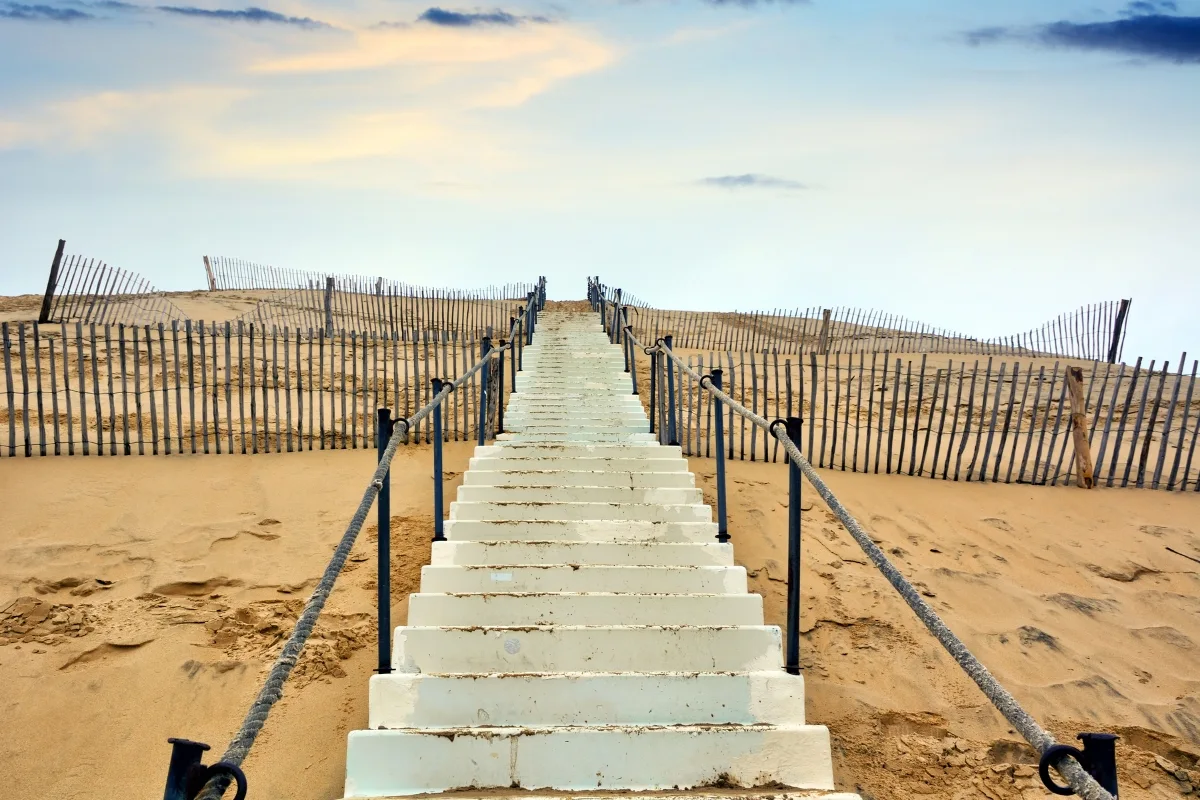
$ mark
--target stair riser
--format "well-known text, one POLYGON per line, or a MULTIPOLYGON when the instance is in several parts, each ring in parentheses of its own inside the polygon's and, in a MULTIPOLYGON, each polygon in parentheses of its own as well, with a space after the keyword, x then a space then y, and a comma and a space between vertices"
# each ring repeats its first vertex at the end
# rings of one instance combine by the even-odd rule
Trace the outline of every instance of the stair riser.
POLYGON ((664 459, 674 459, 686 465, 680 446, 665 446, 654 443, 636 443, 619 445, 578 443, 570 444, 527 444, 514 442, 506 445, 493 445, 477 446, 473 454, 474 458, 540 458, 551 457, 575 460, 593 458, 623 458, 653 461, 664 459))
POLYGON ((561 675, 527 676, 489 675, 455 677, 396 673, 371 677, 369 728, 466 728, 480 726, 645 725, 674 725, 685 719, 698 724, 751 724, 804 725, 804 678, 779 671, 733 675, 700 674, 680 675, 561 675))
POLYGON ((409 595, 408 626, 490 626, 561 625, 575 626, 642 625, 726 626, 763 624, 762 600, 760 595, 630 594, 417 594, 409 595))
POLYGON ((713 522, 682 522, 656 523, 637 521, 595 520, 591 521, 528 521, 517 522, 466 520, 450 520, 445 522, 444 531, 447 539, 461 541, 508 541, 519 540, 597 542, 647 542, 709 543, 715 541, 718 525, 713 522))
POLYGON ((727 566, 733 564, 732 545, 720 544, 710 540, 706 543, 627 543, 621 544, 589 542, 482 542, 452 541, 433 543, 431 564, 435 566, 452 565, 555 565, 570 564, 656 566, 727 566))
POLYGON ((701 490, 693 488, 673 488, 669 489, 616 487, 574 487, 530 488, 495 486, 470 486, 464 485, 457 490, 457 502, 501 501, 506 502, 539 502, 551 500, 558 502, 699 504, 703 502, 701 490))
POLYGON ((833 789, 828 731, 820 725, 788 728, 696 729, 648 728, 566 729, 504 735, 491 732, 448 736, 431 732, 383 731, 351 731, 348 750, 346 794, 348 798, 384 797, 471 787, 578 790, 642 790, 688 789, 720 782, 750 786, 778 783, 799 788, 833 789))
POLYGON ((641 489, 660 488, 695 488, 695 477, 690 473, 617 472, 547 471, 491 471, 475 470, 464 473, 464 486, 560 487, 632 487, 641 489))
POLYGON ((492 457, 470 459, 469 469, 484 472, 499 471, 520 472, 543 471, 566 472, 593 471, 610 471, 614 473, 627 473, 633 471, 645 473, 678 473, 689 474, 687 460, 671 457, 657 459, 585 457, 572 458, 547 455, 541 456, 521 454, 506 458, 492 457))
POLYGON ((615 592, 649 594, 656 592, 670 594, 746 594, 748 581, 743 567, 652 568, 648 567, 582 566, 578 564, 542 567, 522 566, 518 563, 499 568, 483 567, 426 566, 421 569, 421 593, 570 592, 615 592))
POLYGON ((708 506, 699 504, 663 505, 650 504, 529 502, 518 503, 479 502, 454 502, 450 504, 449 520, 507 521, 572 520, 674 522, 711 522, 712 512, 708 506))
POLYGON ((397 628, 394 640, 394 666, 398 671, 434 673, 628 672, 731 672, 780 670, 782 664, 780 632, 776 626, 646 628, 642 627, 537 628, 505 630, 481 628, 397 628))

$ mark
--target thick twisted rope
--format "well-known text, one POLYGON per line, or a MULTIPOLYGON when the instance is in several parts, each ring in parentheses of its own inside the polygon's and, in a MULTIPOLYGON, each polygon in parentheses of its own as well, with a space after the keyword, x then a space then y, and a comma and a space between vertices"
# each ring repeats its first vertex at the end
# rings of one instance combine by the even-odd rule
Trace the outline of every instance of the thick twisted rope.
MULTIPOLYGON (((241 767, 273 707, 282 696, 283 687, 293 669, 342 570, 374 502, 381 490, 399 445, 407 440, 407 434, 453 391, 464 384, 484 366, 492 356, 514 347, 510 332, 510 339, 505 345, 491 350, 470 369, 452 383, 447 383, 430 402, 407 419, 396 420, 389 441, 354 513, 320 580, 307 602, 289 638, 282 649, 238 730, 220 760, 241 767)), ((210 780, 199 796, 200 800, 220 800, 230 781, 228 775, 219 775, 210 780)))
MULTIPOLYGON (((1041 726, 996 679, 923 599, 828 487, 782 428, 741 405, 729 395, 713 386, 708 375, 702 375, 690 367, 660 341, 645 351, 664 354, 711 394, 736 413, 771 433, 783 446, 789 457, 798 467, 861 548, 924 624, 999 711, 1040 755, 1056 744, 1054 737, 1041 726)), ((1113 796, 1096 782, 1072 756, 1063 754, 1053 764, 1083 800, 1114 800, 1113 796)))

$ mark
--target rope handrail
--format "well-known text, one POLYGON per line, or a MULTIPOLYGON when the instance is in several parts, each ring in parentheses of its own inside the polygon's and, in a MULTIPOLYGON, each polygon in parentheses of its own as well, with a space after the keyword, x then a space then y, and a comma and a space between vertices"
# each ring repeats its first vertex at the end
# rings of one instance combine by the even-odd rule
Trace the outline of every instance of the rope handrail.
MULTIPOLYGON (((1071 754, 1065 752, 1050 733, 1043 728, 996 679, 925 601, 825 483, 782 428, 781 420, 770 421, 738 403, 734 398, 712 385, 711 375, 701 375, 672 352, 660 337, 651 347, 644 347, 644 352, 663 354, 725 406, 768 432, 782 444, 788 456, 818 493, 860 547, 927 628, 1006 719, 1042 757, 1055 748, 1057 755, 1050 755, 1050 762, 1083 800, 1115 800, 1071 754)), ((625 325, 624 330, 634 346, 643 346, 632 334, 632 328, 625 325)))
MULTIPOLYGON (((231 740, 219 762, 240 767, 251 749, 273 706, 282 696, 282 690, 343 568, 370 510, 381 490, 399 445, 407 439, 408 432, 426 417, 454 391, 463 385, 495 356, 514 347, 515 332, 526 315, 522 312, 522 317, 510 327, 508 340, 504 345, 490 349, 479 361, 455 381, 449 382, 423 407, 407 418, 396 420, 391 436, 359 503, 321 578, 307 602, 294 627, 237 732, 231 740)), ((199 800, 220 800, 228 787, 231 777, 223 774, 212 777, 198 796, 199 800)))

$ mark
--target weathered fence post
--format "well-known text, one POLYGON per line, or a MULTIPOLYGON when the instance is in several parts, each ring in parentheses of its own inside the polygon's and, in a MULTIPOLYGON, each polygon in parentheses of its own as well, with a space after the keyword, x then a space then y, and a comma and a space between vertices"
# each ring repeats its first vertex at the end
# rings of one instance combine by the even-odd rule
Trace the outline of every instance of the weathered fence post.
POLYGON ((211 265, 210 260, 208 256, 202 256, 203 260, 209 291, 216 291, 216 284, 214 274, 211 265))
POLYGON ((1118 357, 1125 319, 1131 301, 1123 298, 1120 302, 1120 307, 1112 330, 1109 350, 1107 359, 1108 363, 1115 363, 1118 357))
MULTIPOLYGON (((727 543, 730 539, 728 532, 726 504, 726 494, 724 432, 724 409, 714 396, 715 410, 714 415, 716 447, 716 485, 718 520, 718 528, 717 539, 719 543, 727 543)), ((718 368, 714 368, 708 377, 711 384, 716 390, 722 390, 723 371, 718 368)))
MULTIPOLYGON (((799 631, 801 607, 801 526, 802 520, 801 497, 801 472, 798 464, 789 458, 789 503, 788 507, 789 525, 788 574, 787 593, 787 629, 786 672, 795 675, 800 674, 799 631)), ((801 440, 802 422, 801 417, 788 417, 786 421, 786 432, 788 437, 795 444, 801 440)))
POLYGON ((65 246, 65 240, 59 239, 55 255, 51 266, 46 289, 39 315, 38 321, 41 325, 49 322, 51 307, 57 285, 60 265, 65 246))
POLYGON ((324 298, 324 307, 325 329, 327 337, 333 337, 334 333, 332 314, 332 303, 335 280, 331 275, 326 278, 326 284, 324 298))
POLYGON ((485 360, 480 372, 479 424, 478 428, 477 445, 484 446, 486 439, 487 415, 488 411, 487 404, 487 386, 489 374, 489 365, 486 359, 491 349, 490 337, 484 336, 481 341, 480 357, 485 360))
MULTIPOLYGON (((378 656, 377 673, 384 674, 391 673, 390 567, 390 468, 382 480, 377 499, 377 585, 378 607, 378 656)), ((377 441, 378 461, 382 461, 392 433, 391 411, 381 407, 377 412, 377 441)))
MULTIPOLYGON (((667 401, 667 444, 671 446, 677 446, 678 444, 674 373, 674 362, 668 358, 663 360, 666 371, 667 401)), ((672 350, 673 335, 668 335, 662 338, 664 345, 668 351, 672 350)))
POLYGON ((822 326, 818 343, 818 351, 822 354, 826 354, 829 346, 829 331, 830 325, 831 309, 822 309, 822 326))
POLYGON ((1072 417, 1073 440, 1078 469, 1077 482, 1079 487, 1089 489, 1094 488, 1093 463, 1089 445, 1086 412, 1086 404, 1082 385, 1083 377, 1082 368, 1070 367, 1067 371, 1067 385, 1070 396, 1072 417))
MULTIPOLYGON (((433 442, 433 463, 434 533, 433 542, 445 541, 444 528, 443 471, 443 452, 442 409, 439 401, 432 410, 433 442)), ((438 377, 431 380, 433 396, 437 397, 444 387, 443 381, 438 377)))

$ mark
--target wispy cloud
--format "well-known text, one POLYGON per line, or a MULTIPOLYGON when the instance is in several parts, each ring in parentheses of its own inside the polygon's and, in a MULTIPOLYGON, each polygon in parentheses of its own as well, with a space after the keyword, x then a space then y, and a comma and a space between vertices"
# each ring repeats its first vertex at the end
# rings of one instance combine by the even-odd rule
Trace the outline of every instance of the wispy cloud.
POLYGON ((1084 23, 1061 21, 1028 28, 992 27, 978 29, 964 34, 965 41, 975 46, 1005 41, 1016 41, 1038 44, 1046 47, 1117 52, 1177 63, 1200 63, 1200 17, 1172 16, 1161 12, 1176 10, 1173 0, 1136 0, 1124 7, 1122 19, 1084 23))
POLYGON ((418 16, 418 21, 446 27, 505 26, 515 26, 527 23, 548 23, 550 19, 540 16, 520 16, 498 9, 488 12, 465 12, 448 10, 437 7, 431 7, 418 16))
POLYGON ((793 190, 800 190, 808 188, 805 184, 793 180, 759 174, 748 173, 748 174, 707 177, 698 181, 702 185, 724 189, 757 188, 793 190))
POLYGON ((95 19, 95 15, 73 8, 65 8, 50 6, 42 4, 29 4, 6 2, 0 4, 0 19, 8 19, 32 21, 75 22, 95 19))
POLYGON ((304 28, 332 28, 328 23, 306 17, 293 17, 256 7, 250 7, 243 9, 206 9, 189 6, 158 6, 157 10, 168 13, 191 17, 238 22, 284 24, 304 28))
POLYGON ((762 5, 773 5, 777 2, 781 5, 795 5, 808 4, 812 0, 705 0, 709 5, 720 6, 737 6, 745 8, 750 8, 762 5))

